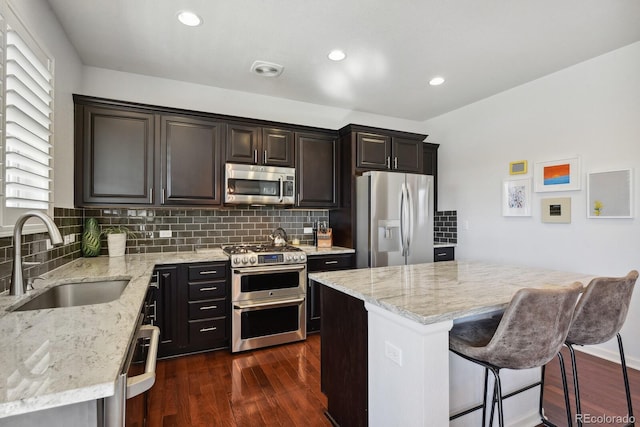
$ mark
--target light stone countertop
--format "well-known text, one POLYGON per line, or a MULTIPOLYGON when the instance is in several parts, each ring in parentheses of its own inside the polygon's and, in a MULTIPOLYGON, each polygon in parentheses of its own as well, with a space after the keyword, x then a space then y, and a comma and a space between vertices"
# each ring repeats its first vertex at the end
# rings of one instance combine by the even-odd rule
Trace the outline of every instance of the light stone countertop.
POLYGON ((314 246, 310 245, 297 245, 300 249, 304 250, 307 256, 322 255, 344 254, 355 253, 355 249, 348 248, 337 246, 333 246, 329 248, 318 248, 314 246))
POLYGON ((2 341, 0 348, 0 418, 58 406, 98 399, 113 395, 115 382, 125 358, 126 351, 136 329, 136 321, 142 307, 154 265, 214 261, 228 261, 220 249, 198 254, 190 252, 180 253, 129 255, 115 258, 103 257, 77 259, 48 273, 35 283, 36 290, 28 292, 26 297, 13 297, 6 294, 0 295, 0 334, 2 341), (74 307, 17 312, 9 311, 14 307, 40 293, 42 289, 64 282, 88 282, 105 278, 116 279, 125 278, 132 279, 118 300, 108 303, 74 307))
POLYGON ((310 279, 419 323, 428 324, 489 313, 504 309, 516 291, 524 287, 538 287, 567 285, 577 281, 586 286, 594 276, 528 267, 503 265, 480 262, 458 261, 446 261, 435 263, 315 273, 308 274, 310 279))

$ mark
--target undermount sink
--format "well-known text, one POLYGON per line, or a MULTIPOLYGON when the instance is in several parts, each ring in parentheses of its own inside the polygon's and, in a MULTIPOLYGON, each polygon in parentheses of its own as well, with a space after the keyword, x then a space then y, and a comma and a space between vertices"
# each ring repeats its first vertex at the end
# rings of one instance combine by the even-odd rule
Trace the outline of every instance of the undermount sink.
POLYGON ((105 303, 118 299, 128 284, 130 280, 105 280, 107 281, 79 282, 65 283, 49 288, 39 295, 12 310, 14 311, 24 311, 54 308, 78 306, 105 303))

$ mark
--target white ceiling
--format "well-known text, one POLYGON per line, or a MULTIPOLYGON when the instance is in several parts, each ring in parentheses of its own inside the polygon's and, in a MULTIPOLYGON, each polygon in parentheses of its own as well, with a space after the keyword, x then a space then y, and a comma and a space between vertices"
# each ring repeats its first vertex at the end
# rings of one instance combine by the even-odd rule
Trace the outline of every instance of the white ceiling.
POLYGON ((425 120, 604 53, 640 40, 640 0, 209 0, 48 0, 85 65, 155 76, 413 120, 425 120), (249 73, 250 67, 256 59, 282 64, 286 68, 280 77, 271 79, 249 73), (204 23, 196 28, 185 27, 176 20, 177 11, 190 9, 203 17, 204 23), (343 62, 330 62, 326 54, 335 47, 345 50, 348 56, 343 62), (447 78, 442 86, 430 87, 427 81, 436 74, 447 78))

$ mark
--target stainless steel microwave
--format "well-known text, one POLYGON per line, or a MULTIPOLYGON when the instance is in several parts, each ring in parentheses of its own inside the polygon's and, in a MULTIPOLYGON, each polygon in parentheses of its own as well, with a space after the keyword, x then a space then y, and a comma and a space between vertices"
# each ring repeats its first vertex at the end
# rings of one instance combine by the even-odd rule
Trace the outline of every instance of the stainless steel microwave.
POLYGON ((252 165, 227 163, 225 167, 225 203, 238 204, 290 205, 295 203, 295 168, 252 165))

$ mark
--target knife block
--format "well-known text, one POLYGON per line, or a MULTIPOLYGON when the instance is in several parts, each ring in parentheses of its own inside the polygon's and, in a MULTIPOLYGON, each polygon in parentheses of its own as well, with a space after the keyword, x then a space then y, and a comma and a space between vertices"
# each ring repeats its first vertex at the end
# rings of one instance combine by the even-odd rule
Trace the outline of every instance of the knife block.
POLYGON ((317 231, 317 247, 320 248, 331 248, 332 246, 332 230, 331 228, 327 228, 324 232, 320 230, 317 231))

